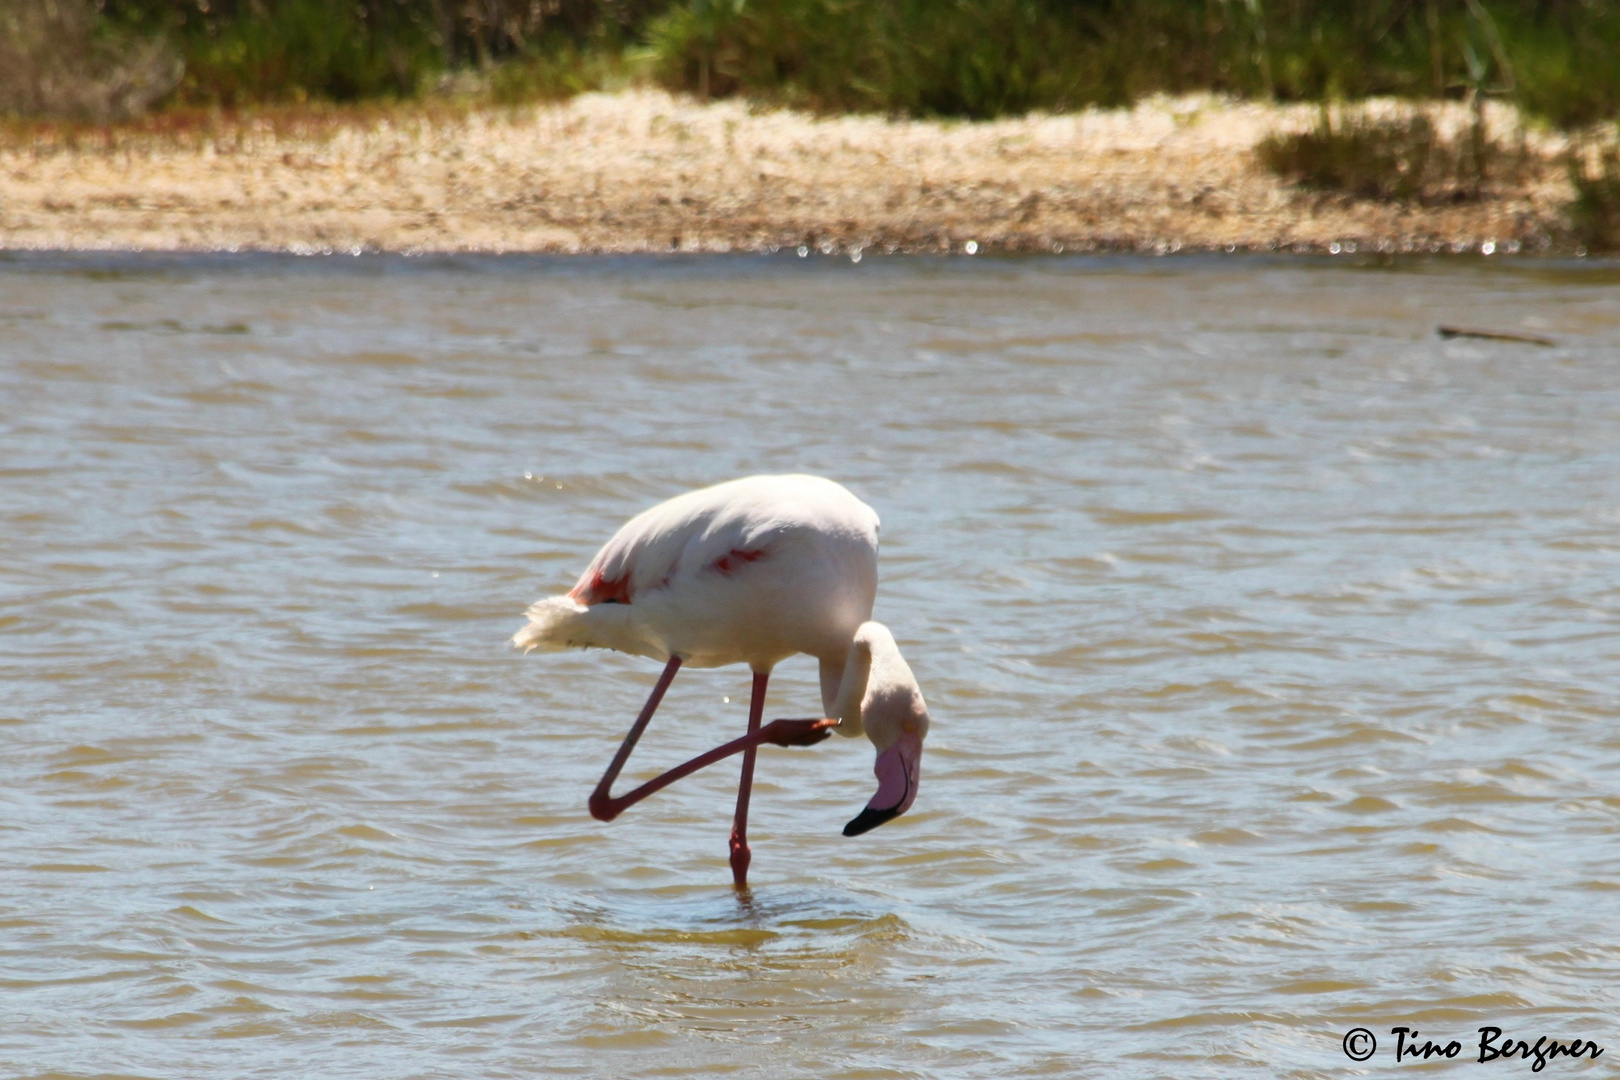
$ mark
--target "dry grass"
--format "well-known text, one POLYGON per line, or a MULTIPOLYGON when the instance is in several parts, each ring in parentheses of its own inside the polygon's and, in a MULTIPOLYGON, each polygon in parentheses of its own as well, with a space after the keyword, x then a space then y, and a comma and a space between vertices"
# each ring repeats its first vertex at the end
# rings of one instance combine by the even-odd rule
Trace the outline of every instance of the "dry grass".
MULTIPOLYGON (((582 251, 759 250, 801 246, 823 251, 988 251, 1253 249, 1397 251, 1537 248, 1567 233, 1563 208, 1572 195, 1558 143, 1533 140, 1534 165, 1521 183, 1492 187, 1480 199, 1426 204, 1358 200, 1300 190, 1256 165, 1253 148, 1271 131, 1309 131, 1315 108, 1228 102, 1208 97, 1150 99, 1133 108, 971 123, 899 120, 869 116, 819 117, 730 101, 704 104, 638 89, 614 95, 588 94, 559 105, 506 108, 418 107, 278 108, 239 113, 169 113, 121 126, 14 126, 0 145, 0 248, 582 251)), ((1425 112, 1446 138, 1468 122, 1465 110, 1425 112)))
POLYGON ((262 139, 320 145, 344 134, 394 128, 405 130, 464 122, 474 111, 498 117, 503 110, 487 108, 476 101, 445 98, 410 102, 369 102, 338 104, 323 102, 270 104, 232 109, 182 106, 117 120, 78 118, 13 117, 0 120, 0 147, 30 155, 144 153, 206 148, 215 153, 243 152, 262 139))

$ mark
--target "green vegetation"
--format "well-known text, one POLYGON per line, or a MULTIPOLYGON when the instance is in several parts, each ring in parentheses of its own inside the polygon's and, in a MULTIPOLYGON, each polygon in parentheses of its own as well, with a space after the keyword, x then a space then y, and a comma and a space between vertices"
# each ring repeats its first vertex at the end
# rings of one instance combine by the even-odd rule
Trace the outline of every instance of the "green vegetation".
POLYGON ((1556 4, 1552 13, 1538 20, 1519 12, 1498 19, 1517 78, 1516 99, 1528 113, 1545 118, 1559 128, 1574 130, 1620 117, 1620 5, 1609 0, 1595 0, 1588 4, 1556 4))
POLYGON ((70 115, 105 121, 138 115, 174 89, 184 68, 166 41, 107 24, 86 3, 15 0, 0 4, 0 115, 70 115))
POLYGON ((1514 181, 1523 178, 1530 158, 1523 144, 1505 145, 1489 138, 1479 117, 1462 140, 1443 140, 1430 119, 1421 115, 1374 119, 1355 111, 1336 119, 1325 107, 1315 129, 1301 134, 1273 134, 1255 149, 1262 164, 1274 172, 1309 187, 1387 201, 1422 199, 1428 201, 1478 198, 1489 181, 1514 181))
POLYGON ((624 87, 636 79, 634 64, 623 48, 609 49, 582 47, 565 38, 553 38, 493 67, 486 80, 488 96, 498 104, 513 104, 538 100, 552 101, 563 100, 584 92, 624 87))
POLYGON ((1210 90, 1247 97, 1320 101, 1373 96, 1436 97, 1459 95, 1517 69, 1523 103, 1560 124, 1583 124, 1620 110, 1620 4, 1559 0, 1285 0, 685 0, 649 22, 645 33, 664 83, 699 93, 740 94, 800 106, 978 117, 1028 110, 1123 104, 1150 92, 1210 90))
POLYGON ((1430 121, 1422 116, 1388 120, 1371 120, 1360 116, 1341 120, 1337 127, 1325 109, 1316 129, 1302 134, 1272 134, 1256 148, 1262 163, 1272 171, 1310 187, 1341 191, 1373 199, 1402 200, 1419 196, 1437 172, 1445 172, 1445 155, 1430 121))
POLYGON ((735 95, 826 111, 861 110, 981 118, 1042 108, 1060 108, 1092 101, 1121 102, 1132 96, 1124 73, 1084 61, 1092 43, 1074 19, 1065 16, 1063 0, 984 0, 943 4, 935 0, 694 0, 671 10, 648 28, 659 81, 703 95, 735 95))
POLYGON ((475 87, 501 100, 566 96, 623 76, 626 55, 642 26, 668 6, 668 0, 3 0, 24 5, 97 4, 106 24, 173 42, 185 59, 185 76, 171 100, 176 103, 231 106, 309 100, 343 102, 413 98, 443 88, 475 87))
POLYGON ((1594 251, 1620 252, 1620 148, 1612 144, 1588 146, 1578 144, 1568 159, 1571 180, 1577 197, 1569 209, 1575 240, 1594 251))
POLYGON ((277 101, 405 99, 448 85, 474 85, 498 100, 562 96, 640 75, 701 96, 735 95, 814 109, 973 117, 1128 102, 1148 92, 1208 90, 1248 97, 1324 101, 1380 95, 1433 98, 1500 88, 1532 112, 1564 127, 1579 128, 1620 114, 1620 4, 1613 0, 5 0, 0 5, 0 113, 136 111, 159 93, 171 104, 236 106, 277 101), (69 82, 109 84, 122 78, 146 88, 119 107, 93 105, 96 95, 60 91, 69 82), (158 56, 183 60, 183 79, 162 78, 158 56), (37 32, 42 18, 77 25, 73 34, 37 32))

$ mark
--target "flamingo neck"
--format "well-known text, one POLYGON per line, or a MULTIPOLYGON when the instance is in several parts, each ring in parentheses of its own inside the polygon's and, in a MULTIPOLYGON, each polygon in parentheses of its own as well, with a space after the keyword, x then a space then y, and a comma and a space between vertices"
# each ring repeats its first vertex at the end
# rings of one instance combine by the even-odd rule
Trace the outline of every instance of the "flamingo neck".
POLYGON ((841 721, 839 732, 852 737, 862 734, 865 726, 862 708, 870 679, 872 664, 871 644, 857 638, 850 647, 838 681, 836 694, 828 707, 828 715, 841 721))

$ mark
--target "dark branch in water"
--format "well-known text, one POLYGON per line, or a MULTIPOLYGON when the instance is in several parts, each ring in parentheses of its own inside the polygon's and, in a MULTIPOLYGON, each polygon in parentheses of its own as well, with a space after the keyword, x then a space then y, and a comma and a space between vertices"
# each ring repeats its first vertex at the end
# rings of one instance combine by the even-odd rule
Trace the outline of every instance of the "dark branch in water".
POLYGON ((1509 332, 1491 331, 1442 325, 1437 328, 1438 334, 1444 339, 1461 338, 1469 338, 1528 344, 1546 347, 1554 347, 1558 343, 1553 339, 1536 335, 1509 332))

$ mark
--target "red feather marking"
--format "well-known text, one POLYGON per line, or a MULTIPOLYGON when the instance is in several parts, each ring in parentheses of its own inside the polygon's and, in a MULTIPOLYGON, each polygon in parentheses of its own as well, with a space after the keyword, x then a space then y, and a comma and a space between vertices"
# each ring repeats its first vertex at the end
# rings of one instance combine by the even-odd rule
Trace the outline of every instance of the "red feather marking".
POLYGON ((589 606, 605 603, 630 604, 632 599, 632 593, 629 572, 614 580, 606 580, 601 573, 597 572, 590 577, 588 581, 582 582, 569 594, 575 600, 589 606))
POLYGON ((754 550, 734 549, 711 564, 712 568, 721 573, 728 575, 741 568, 745 564, 754 562, 766 556, 766 550, 754 550))

